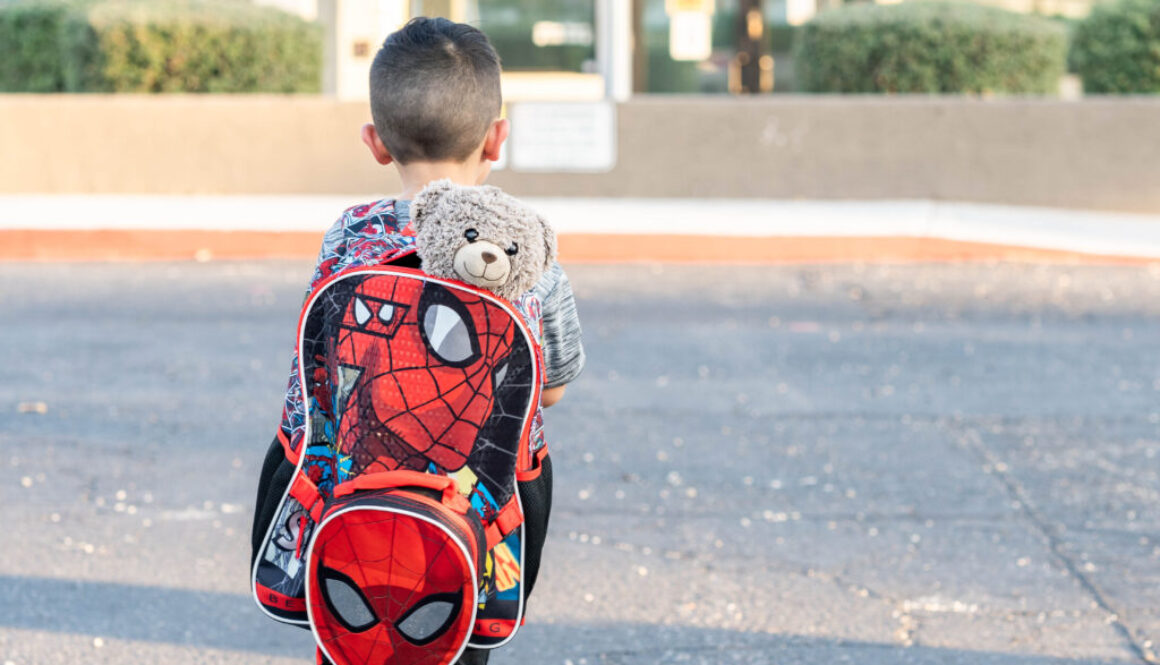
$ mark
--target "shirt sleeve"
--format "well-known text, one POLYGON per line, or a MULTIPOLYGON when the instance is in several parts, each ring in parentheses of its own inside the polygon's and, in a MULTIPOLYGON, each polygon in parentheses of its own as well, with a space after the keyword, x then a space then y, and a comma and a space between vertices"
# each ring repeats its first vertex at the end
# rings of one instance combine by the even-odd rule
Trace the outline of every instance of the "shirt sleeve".
POLYGON ((545 388, 555 388, 571 382, 580 375, 585 365, 586 356, 582 341, 582 331, 570 282, 560 265, 556 262, 541 282, 543 348, 546 374, 545 388))

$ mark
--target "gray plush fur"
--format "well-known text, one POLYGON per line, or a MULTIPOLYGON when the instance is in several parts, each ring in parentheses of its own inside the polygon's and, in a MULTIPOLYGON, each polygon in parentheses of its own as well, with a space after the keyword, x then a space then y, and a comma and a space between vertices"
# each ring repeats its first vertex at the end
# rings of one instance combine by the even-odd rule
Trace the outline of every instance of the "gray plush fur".
POLYGON ((493 186, 462 186, 445 179, 429 183, 411 202, 412 224, 416 232, 416 247, 424 271, 432 276, 462 280, 491 290, 503 299, 514 300, 532 288, 556 259, 556 240, 554 231, 545 219, 527 206, 493 186), (464 235, 471 228, 478 234, 472 242, 464 235), (504 252, 514 244, 519 246, 514 256, 504 252))

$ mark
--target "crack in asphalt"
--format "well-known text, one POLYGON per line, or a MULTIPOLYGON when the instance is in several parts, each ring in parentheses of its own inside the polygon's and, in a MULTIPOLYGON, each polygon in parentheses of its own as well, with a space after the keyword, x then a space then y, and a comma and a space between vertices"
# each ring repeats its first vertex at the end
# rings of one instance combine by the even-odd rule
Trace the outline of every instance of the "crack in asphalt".
POLYGON ((980 457, 985 466, 985 473, 996 478, 1010 498, 1018 503, 1018 509, 1046 542, 1055 557, 1088 594, 1096 605, 1107 614, 1107 621, 1124 641, 1128 649, 1139 662, 1151 665, 1160 663, 1160 657, 1136 638, 1133 629, 1122 619, 1123 613, 1089 576, 1084 573, 1076 562, 1067 552, 1063 542, 1058 536, 1059 527, 1053 524, 1039 511, 1018 480, 1007 470, 1011 467, 988 448, 976 430, 967 430, 962 438, 968 448, 980 457))

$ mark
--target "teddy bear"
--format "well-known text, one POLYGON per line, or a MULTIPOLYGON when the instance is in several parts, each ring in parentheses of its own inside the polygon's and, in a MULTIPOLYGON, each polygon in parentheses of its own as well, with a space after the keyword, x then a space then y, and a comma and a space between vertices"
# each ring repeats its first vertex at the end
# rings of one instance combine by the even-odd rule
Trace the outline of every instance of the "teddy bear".
POLYGON ((516 199, 494 186, 461 186, 445 178, 428 184, 411 202, 412 225, 416 234, 415 246, 424 272, 435 277, 457 279, 491 291, 501 298, 515 300, 531 289, 551 266, 556 257, 556 236, 546 219, 516 199))

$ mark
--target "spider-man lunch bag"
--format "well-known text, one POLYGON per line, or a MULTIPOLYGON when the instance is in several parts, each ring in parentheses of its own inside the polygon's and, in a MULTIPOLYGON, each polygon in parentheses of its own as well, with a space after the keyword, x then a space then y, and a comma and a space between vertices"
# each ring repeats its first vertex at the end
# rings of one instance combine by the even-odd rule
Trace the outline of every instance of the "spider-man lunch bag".
POLYGON ((510 302, 461 282, 430 277, 414 267, 412 253, 391 264, 342 272, 321 283, 309 296, 299 319, 299 377, 306 410, 304 434, 296 445, 284 442, 286 486, 256 551, 251 583, 260 608, 276 620, 311 627, 322 657, 338 665, 373 662, 436 665, 452 664, 467 646, 493 648, 509 641, 522 621, 526 594, 534 577, 544 534, 525 534, 525 502, 531 518, 545 497, 546 448, 530 451, 530 433, 542 383, 540 351, 526 323, 510 302))

